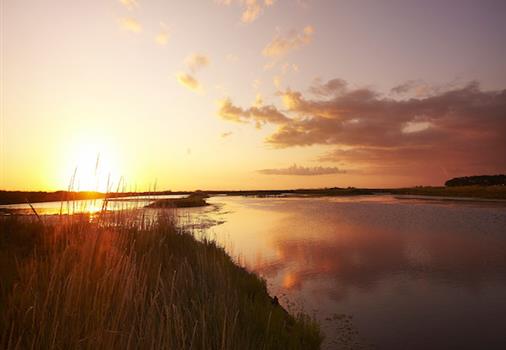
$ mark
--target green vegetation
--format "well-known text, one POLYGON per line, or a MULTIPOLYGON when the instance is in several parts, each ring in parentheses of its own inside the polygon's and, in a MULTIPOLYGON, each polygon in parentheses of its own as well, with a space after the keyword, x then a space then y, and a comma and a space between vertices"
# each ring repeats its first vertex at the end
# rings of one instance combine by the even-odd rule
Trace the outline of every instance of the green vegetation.
POLYGON ((0 349, 36 348, 73 349, 268 349, 319 349, 322 338, 318 325, 306 315, 290 316, 267 292, 265 282, 233 262, 223 249, 207 239, 197 240, 191 233, 181 232, 170 216, 150 221, 124 212, 91 217, 87 215, 36 219, 9 217, 0 217, 0 349))
POLYGON ((197 207, 201 207, 209 205, 206 201, 207 195, 201 192, 197 191, 184 198, 177 198, 161 199, 154 202, 145 207, 152 208, 182 208, 197 207))

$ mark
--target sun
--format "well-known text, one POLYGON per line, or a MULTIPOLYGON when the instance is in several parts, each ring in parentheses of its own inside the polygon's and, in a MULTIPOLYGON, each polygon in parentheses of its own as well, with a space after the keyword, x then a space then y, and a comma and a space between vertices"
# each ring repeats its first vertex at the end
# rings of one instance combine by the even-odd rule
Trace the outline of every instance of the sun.
POLYGON ((117 155, 114 150, 106 140, 95 139, 88 137, 87 139, 76 141, 73 146, 69 148, 67 156, 70 173, 68 180, 68 185, 71 190, 78 191, 97 191, 101 192, 112 191, 116 191, 122 175, 117 155))

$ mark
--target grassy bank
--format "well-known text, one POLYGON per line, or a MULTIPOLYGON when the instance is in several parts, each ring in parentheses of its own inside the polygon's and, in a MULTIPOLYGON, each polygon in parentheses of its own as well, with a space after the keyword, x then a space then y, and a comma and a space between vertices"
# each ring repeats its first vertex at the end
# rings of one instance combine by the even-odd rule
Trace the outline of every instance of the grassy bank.
POLYGON ((141 223, 137 217, 121 213, 114 219, 90 221, 88 216, 58 219, 45 223, 0 217, 0 349, 29 348, 140 349, 318 349, 322 340, 317 324, 306 315, 291 316, 268 295, 264 281, 234 263, 221 247, 208 240, 196 240, 192 234, 180 232, 171 217, 163 217, 153 223, 141 223))

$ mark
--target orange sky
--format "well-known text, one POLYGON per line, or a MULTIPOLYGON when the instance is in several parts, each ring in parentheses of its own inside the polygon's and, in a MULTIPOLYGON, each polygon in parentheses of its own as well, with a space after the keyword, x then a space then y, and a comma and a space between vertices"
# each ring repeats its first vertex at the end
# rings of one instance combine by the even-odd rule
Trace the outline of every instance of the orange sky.
POLYGON ((159 0, 92 0, 79 2, 8 0, 1 2, 1 50, 0 189, 47 190, 65 189, 76 170, 75 190, 105 190, 108 179, 115 189, 122 176, 124 190, 170 189, 257 189, 337 186, 382 187, 440 184, 454 176, 506 172, 506 63, 506 4, 501 1, 430 1, 226 0, 165 1, 159 0))

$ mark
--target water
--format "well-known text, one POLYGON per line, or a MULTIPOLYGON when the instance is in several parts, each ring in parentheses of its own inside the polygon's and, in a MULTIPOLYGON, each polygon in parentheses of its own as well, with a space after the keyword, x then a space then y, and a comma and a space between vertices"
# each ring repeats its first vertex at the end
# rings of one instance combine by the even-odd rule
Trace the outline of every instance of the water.
MULTIPOLYGON (((506 205, 498 203, 446 201, 396 198, 391 196, 364 196, 337 198, 271 198, 214 197, 207 200, 214 206, 177 210, 185 223, 201 229, 224 245, 232 256, 265 278, 271 294, 276 295, 284 306, 296 311, 302 308, 319 320, 326 337, 324 349, 366 348, 389 349, 506 349, 506 205)), ((109 202, 109 209, 141 208, 159 197, 109 202)), ((33 204, 40 214, 55 214, 60 212, 60 202, 33 204)), ((102 200, 70 203, 68 208, 101 209, 102 200)), ((6 208, 30 210, 27 205, 13 205, 6 208)), ((155 214, 157 209, 146 209, 155 214)))
POLYGON ((214 197, 208 201, 217 205, 219 210, 207 213, 207 218, 225 222, 208 230, 225 246, 230 253, 266 279, 271 293, 277 295, 286 307, 302 307, 320 321, 327 336, 325 348, 345 348, 349 345, 358 348, 401 349, 506 349, 506 207, 498 204, 397 199, 389 196, 328 198, 264 198, 214 197))
MULTIPOLYGON (((91 199, 89 200, 76 200, 56 202, 43 202, 31 204, 35 211, 40 215, 74 214, 79 213, 95 213, 103 209, 104 199, 91 199)), ((107 210, 115 211, 120 210, 137 209, 142 208, 156 200, 168 198, 182 198, 186 195, 158 195, 156 196, 143 196, 121 197, 108 199, 107 210)), ((18 204, 0 205, 0 215, 3 210, 10 213, 33 215, 33 211, 27 203, 18 204)))

